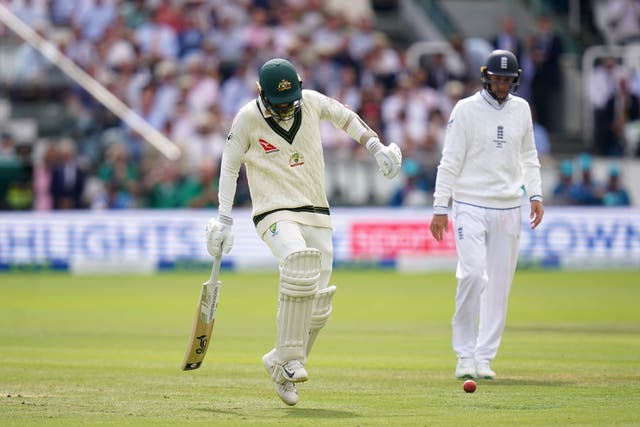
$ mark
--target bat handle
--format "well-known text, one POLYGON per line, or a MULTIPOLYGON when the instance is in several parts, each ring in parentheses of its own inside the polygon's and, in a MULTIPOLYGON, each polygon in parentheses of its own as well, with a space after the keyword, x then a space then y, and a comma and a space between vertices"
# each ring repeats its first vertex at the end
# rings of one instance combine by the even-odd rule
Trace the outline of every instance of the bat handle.
POLYGON ((218 278, 221 266, 221 257, 213 257, 213 264, 210 276, 208 282, 207 280, 207 284, 212 284, 216 282, 218 278))

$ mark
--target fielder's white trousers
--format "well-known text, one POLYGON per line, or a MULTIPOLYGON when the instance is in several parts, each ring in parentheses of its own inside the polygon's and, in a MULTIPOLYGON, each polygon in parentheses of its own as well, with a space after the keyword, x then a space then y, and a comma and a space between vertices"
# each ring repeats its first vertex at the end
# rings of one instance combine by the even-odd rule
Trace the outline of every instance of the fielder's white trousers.
POLYGON ((332 229, 324 227, 318 227, 301 224, 293 221, 280 221, 275 223, 264 232, 261 237, 281 264, 285 258, 292 253, 309 248, 313 248, 318 249, 321 253, 321 272, 318 287, 319 290, 327 287, 332 273, 333 253, 332 229))
POLYGON ((521 226, 521 208, 504 210, 483 208, 454 202, 452 210, 453 227, 458 255, 456 305, 452 323, 452 346, 458 358, 472 358, 478 361, 490 361, 494 359, 499 347, 506 320, 508 298, 517 263, 519 248, 519 237, 521 226))

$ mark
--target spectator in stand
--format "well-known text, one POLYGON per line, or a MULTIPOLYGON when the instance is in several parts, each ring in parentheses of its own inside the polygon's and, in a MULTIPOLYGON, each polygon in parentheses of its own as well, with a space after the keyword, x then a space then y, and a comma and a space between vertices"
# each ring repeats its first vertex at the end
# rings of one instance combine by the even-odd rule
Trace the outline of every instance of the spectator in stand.
POLYGON ((22 21, 30 27, 33 28, 43 23, 49 23, 48 11, 46 2, 42 1, 30 0, 16 1, 14 0, 11 5, 11 8, 14 14, 22 21))
POLYGON ((624 44, 631 44, 640 40, 640 2, 637 0, 607 0, 606 14, 608 30, 612 37, 613 43, 624 44))
POLYGON ((254 69, 249 66, 250 60, 247 58, 238 62, 235 67, 231 76, 220 85, 220 109, 223 119, 230 120, 237 111, 249 100, 255 96, 255 81, 257 81, 257 76, 254 69))
POLYGON ((532 49, 530 55, 535 68, 535 72, 531 84, 533 106, 537 111, 540 123, 551 133, 562 130, 563 76, 560 61, 560 57, 564 49, 562 40, 556 32, 550 16, 544 15, 538 19, 538 32, 534 36, 532 49))
POLYGON ((182 177, 176 163, 167 159, 160 165, 151 170, 145 178, 145 186, 147 198, 147 206, 151 208, 160 208, 164 209, 171 208, 178 208, 182 207, 182 197, 181 193, 182 183, 182 177))
POLYGON ((137 29, 151 19, 151 10, 146 5, 146 0, 135 0, 131 1, 123 2, 120 12, 128 28, 135 30, 137 29))
POLYGON ((233 71, 236 65, 241 59, 246 49, 246 41, 244 36, 244 32, 241 26, 237 25, 231 13, 220 12, 218 15, 218 22, 211 30, 208 35, 208 39, 216 46, 220 62, 220 72, 223 79, 226 79, 233 71))
POLYGON ((75 10, 72 16, 72 20, 74 24, 82 29, 83 38, 92 42, 97 42, 103 38, 107 30, 116 20, 118 16, 118 10, 115 3, 109 0, 95 0, 82 2, 75 10))
POLYGON ((601 205, 602 201, 600 197, 601 191, 600 186, 593 180, 592 169, 592 157, 585 153, 584 153, 579 156, 578 160, 581 172, 581 181, 572 187, 570 194, 572 204, 577 205, 587 205, 585 206, 601 205))
POLYGON ((0 162, 14 161, 17 160, 17 156, 15 144, 15 141, 11 133, 7 131, 3 131, 0 135, 0 162))
POLYGON ((199 51, 203 45, 207 31, 204 25, 205 22, 197 15, 200 10, 199 8, 192 6, 185 12, 182 29, 177 33, 179 50, 178 58, 183 58, 192 53, 199 51))
POLYGON ((560 163, 559 172, 559 180, 553 190, 553 195, 551 204, 556 205, 572 205, 573 203, 572 194, 574 191, 575 184, 573 178, 573 163, 569 160, 564 160, 560 163))
MULTIPOLYGON (((15 68, 14 77, 17 82, 23 84, 27 83, 32 84, 46 81, 47 75, 52 68, 52 64, 36 49, 32 45, 25 41, 17 49, 15 53, 15 68)), ((34 28, 37 34, 47 40, 49 36, 49 27, 47 21, 40 21, 34 28)))
POLYGON ((134 33, 134 39, 141 52, 142 56, 148 61, 155 62, 164 59, 175 59, 178 57, 179 49, 176 31, 171 27, 163 23, 160 4, 157 4, 151 12, 151 19, 146 22, 136 29, 134 33))
POLYGON ((154 77, 157 84, 157 90, 153 108, 159 110, 161 115, 167 117, 167 121, 172 121, 175 117, 174 110, 180 96, 181 92, 177 83, 177 67, 176 62, 169 60, 164 60, 156 65, 154 72, 154 77))
POLYGON ((628 192, 620 182, 620 171, 618 165, 612 165, 609 170, 609 176, 606 184, 604 188, 604 193, 602 197, 603 204, 606 206, 630 206, 631 204, 628 192))
POLYGON ((197 170, 185 179, 182 189, 181 194, 183 198, 181 205, 189 208, 196 208, 200 209, 205 208, 209 209, 218 207, 218 190, 219 162, 210 158, 203 158, 197 170))
POLYGON ((50 192, 53 167, 57 162, 58 155, 56 146, 49 142, 44 142, 36 145, 34 150, 33 171, 34 209, 38 211, 50 211, 53 207, 53 200, 50 192))
POLYGON ((74 141, 70 139, 62 139, 58 144, 57 150, 59 154, 58 161, 53 167, 50 185, 50 191, 53 201, 53 208, 57 210, 66 209, 80 209, 85 207, 83 196, 85 185, 86 176, 85 172, 79 163, 77 155, 77 149, 74 141))
POLYGON ((376 35, 373 18, 368 16, 362 16, 357 22, 356 27, 348 34, 349 52, 352 58, 356 61, 361 61, 374 47, 376 35))
POLYGON ((195 131, 187 140, 183 141, 183 164, 186 171, 197 171, 200 167, 202 163, 202 159, 208 158, 213 159, 216 163, 220 161, 226 140, 226 136, 220 126, 221 120, 220 114, 217 109, 213 108, 211 110, 198 113, 195 117, 195 131))
POLYGON ((532 114, 533 126, 534 138, 536 147, 541 163, 544 163, 544 159, 549 157, 551 150, 551 146, 549 137, 548 133, 546 129, 538 120, 536 110, 532 107, 532 114))
POLYGON ((106 192, 105 204, 104 208, 117 209, 139 207, 140 205, 139 201, 141 189, 140 180, 141 176, 138 164, 131 160, 126 145, 122 142, 114 142, 106 151, 105 161, 98 167, 97 178, 101 181, 106 192))
POLYGON ((452 74, 448 68, 446 55, 442 52, 437 52, 429 56, 429 60, 427 66, 428 79, 427 84, 436 90, 442 91, 449 80, 453 78, 452 74))
POLYGON ((419 163, 412 159, 406 159, 402 166, 402 170, 404 173, 404 179, 402 185, 394 192, 388 205, 395 207, 406 206, 428 206, 432 203, 432 198, 428 191, 429 189, 421 176, 419 163))
POLYGON ((627 143, 625 135, 625 130, 627 125, 632 122, 640 119, 640 102, 639 98, 629 91, 629 80, 626 74, 619 74, 617 81, 617 91, 608 101, 601 111, 603 122, 608 125, 603 132, 597 135, 596 144, 598 146, 600 154, 608 156, 623 156, 628 150, 627 143))
POLYGON ((595 64, 587 82, 587 94, 593 113, 593 138, 597 153, 603 155, 613 151, 609 145, 614 139, 612 133, 612 117, 613 113, 610 109, 610 101, 616 97, 618 76, 623 72, 623 68, 615 57, 611 56, 601 58, 595 64))
POLYGON ((501 29, 491 41, 494 48, 506 50, 513 52, 517 58, 521 58, 523 51, 523 45, 517 33, 516 21, 511 15, 503 16, 501 29))

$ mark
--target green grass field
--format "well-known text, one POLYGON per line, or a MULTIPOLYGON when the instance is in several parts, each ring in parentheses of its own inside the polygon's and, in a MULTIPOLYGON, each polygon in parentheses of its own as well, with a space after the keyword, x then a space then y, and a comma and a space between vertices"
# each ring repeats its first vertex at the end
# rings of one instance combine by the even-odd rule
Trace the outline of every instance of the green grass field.
POLYGON ((493 365, 499 376, 494 382, 480 381, 476 393, 467 395, 453 375, 456 359, 450 347, 450 326, 455 288, 453 274, 400 274, 388 271, 342 271, 335 272, 332 282, 338 286, 332 319, 324 330, 307 365, 311 379, 299 386, 300 403, 289 408, 278 399, 262 366, 261 355, 273 346, 277 289, 275 274, 241 274, 222 271, 223 285, 212 345, 201 369, 185 373, 178 369, 186 346, 199 289, 209 273, 84 277, 48 273, 0 275, 0 426, 45 425, 215 425, 445 426, 450 425, 497 426, 640 425, 640 272, 588 272, 580 273, 519 271, 514 282, 507 325, 500 352, 493 365))

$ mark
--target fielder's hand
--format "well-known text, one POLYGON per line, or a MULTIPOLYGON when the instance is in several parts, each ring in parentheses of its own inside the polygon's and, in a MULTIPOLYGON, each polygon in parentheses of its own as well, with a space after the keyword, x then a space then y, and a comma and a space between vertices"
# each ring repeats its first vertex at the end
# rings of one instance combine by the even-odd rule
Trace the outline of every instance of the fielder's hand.
POLYGON ((531 229, 535 229, 540 223, 544 214, 544 207, 541 201, 533 200, 535 201, 531 201, 530 218, 531 225, 531 229))
POLYGON ((382 145, 377 138, 371 138, 366 144, 366 148, 372 153, 378 165, 379 169, 387 179, 391 179, 395 177, 400 170, 402 161, 402 154, 400 148, 394 143, 392 143, 387 146, 382 145))
POLYGON ((209 221, 206 227, 207 249, 210 255, 216 257, 221 257, 222 253, 229 253, 233 245, 234 237, 232 230, 232 226, 233 222, 231 218, 224 216, 219 216, 218 219, 212 218, 209 221))
POLYGON ((430 226, 430 230, 433 236, 438 242, 442 241, 444 237, 444 233, 448 231, 448 215, 444 214, 445 215, 440 215, 434 214, 431 221, 430 226))

